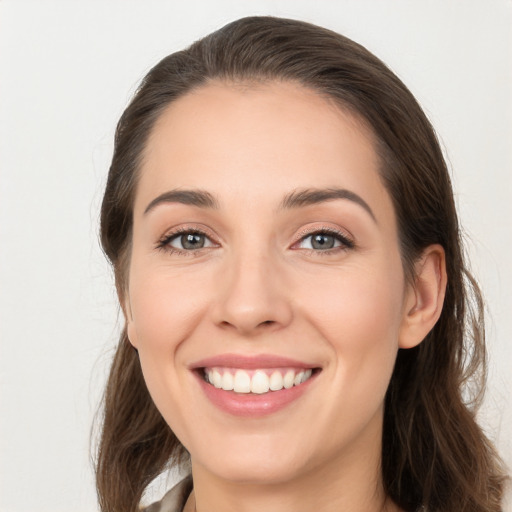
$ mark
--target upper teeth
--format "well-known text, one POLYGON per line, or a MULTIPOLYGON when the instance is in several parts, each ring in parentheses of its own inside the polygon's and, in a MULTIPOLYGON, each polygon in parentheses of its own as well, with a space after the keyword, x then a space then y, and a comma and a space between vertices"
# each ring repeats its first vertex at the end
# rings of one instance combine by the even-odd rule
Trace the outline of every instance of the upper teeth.
POLYGON ((302 370, 286 369, 288 370, 269 369, 265 370, 261 369, 250 371, 240 369, 216 368, 205 368, 205 379, 217 388, 229 391, 233 390, 238 393, 254 393, 259 394, 266 393, 270 391, 278 391, 284 388, 288 389, 295 385, 296 386, 304 382, 312 376, 312 369, 302 370))

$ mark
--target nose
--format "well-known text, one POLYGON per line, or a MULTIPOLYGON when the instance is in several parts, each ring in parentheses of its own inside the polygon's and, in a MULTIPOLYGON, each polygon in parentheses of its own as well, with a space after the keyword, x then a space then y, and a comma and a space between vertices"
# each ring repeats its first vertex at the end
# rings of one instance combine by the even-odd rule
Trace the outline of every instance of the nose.
POLYGON ((214 322, 222 328, 234 330, 246 336, 252 336, 262 332, 283 328, 291 322, 293 315, 292 306, 282 269, 266 254, 253 255, 249 256, 240 255, 235 261, 226 262, 226 271, 220 278, 214 311, 214 322))

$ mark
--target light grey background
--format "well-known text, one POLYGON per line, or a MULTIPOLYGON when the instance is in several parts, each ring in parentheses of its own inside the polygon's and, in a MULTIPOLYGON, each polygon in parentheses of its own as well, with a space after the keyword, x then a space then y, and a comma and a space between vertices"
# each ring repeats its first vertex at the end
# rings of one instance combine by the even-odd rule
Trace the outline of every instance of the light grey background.
POLYGON ((512 461, 512 204, 512 2, 508 0, 453 1, 367 0, 284 1, 53 1, 0 0, 0 487, 1 512, 97 511, 89 451, 91 426, 119 327, 111 274, 100 251, 97 236, 99 206, 110 158, 115 123, 144 73, 161 58, 237 17, 252 14, 274 14, 312 21, 348 35, 369 48, 391 66, 419 99, 440 135, 453 172, 455 191, 463 224, 471 240, 467 248, 488 300, 488 333, 490 356, 490 384, 481 420, 510 465, 512 461))

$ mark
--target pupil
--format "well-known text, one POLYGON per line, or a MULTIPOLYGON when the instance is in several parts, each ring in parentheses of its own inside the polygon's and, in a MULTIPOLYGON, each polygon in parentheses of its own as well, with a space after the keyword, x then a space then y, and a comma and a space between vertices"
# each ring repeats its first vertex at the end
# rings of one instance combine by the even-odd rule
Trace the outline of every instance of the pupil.
POLYGON ((181 237, 181 241, 183 249, 193 249, 202 248, 204 245, 204 235, 198 234, 186 234, 181 237))
POLYGON ((322 234, 316 234, 318 235, 314 235, 312 242, 312 247, 316 249, 322 249, 324 250, 329 249, 334 247, 334 237, 330 235, 322 234))

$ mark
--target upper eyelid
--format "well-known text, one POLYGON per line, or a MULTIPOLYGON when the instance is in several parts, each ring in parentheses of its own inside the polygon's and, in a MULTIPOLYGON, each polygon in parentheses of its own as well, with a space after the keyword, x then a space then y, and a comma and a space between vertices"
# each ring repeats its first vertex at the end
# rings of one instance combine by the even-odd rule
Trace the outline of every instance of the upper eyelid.
POLYGON ((164 233, 160 238, 160 240, 166 239, 170 239, 176 236, 186 233, 197 233, 205 236, 209 238, 213 241, 220 238, 211 230, 204 226, 194 224, 184 225, 186 226, 181 225, 167 229, 164 233))
POLYGON ((354 243, 354 237, 350 233, 345 230, 339 229, 333 227, 323 226, 320 226, 312 228, 306 229, 299 231, 292 244, 292 245, 310 236, 317 234, 324 233, 335 236, 339 236, 339 237, 354 243))

